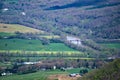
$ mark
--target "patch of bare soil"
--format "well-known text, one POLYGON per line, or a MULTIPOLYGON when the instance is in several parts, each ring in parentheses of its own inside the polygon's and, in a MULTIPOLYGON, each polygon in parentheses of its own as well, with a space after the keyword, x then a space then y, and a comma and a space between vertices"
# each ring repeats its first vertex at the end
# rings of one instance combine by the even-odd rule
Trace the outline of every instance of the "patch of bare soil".
POLYGON ((78 75, 75 77, 70 77, 69 75, 63 74, 59 74, 55 75, 50 75, 47 80, 76 80, 80 77, 82 77, 78 75))

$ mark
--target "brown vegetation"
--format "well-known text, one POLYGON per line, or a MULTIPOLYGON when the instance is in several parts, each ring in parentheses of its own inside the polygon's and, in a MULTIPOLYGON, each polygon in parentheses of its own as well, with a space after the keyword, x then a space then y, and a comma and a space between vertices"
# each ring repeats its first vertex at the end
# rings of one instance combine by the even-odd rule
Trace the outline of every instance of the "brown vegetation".
POLYGON ((59 74, 57 75, 50 75, 47 80, 76 80, 80 77, 82 76, 77 75, 79 76, 73 77, 68 76, 70 75, 63 74, 59 74))

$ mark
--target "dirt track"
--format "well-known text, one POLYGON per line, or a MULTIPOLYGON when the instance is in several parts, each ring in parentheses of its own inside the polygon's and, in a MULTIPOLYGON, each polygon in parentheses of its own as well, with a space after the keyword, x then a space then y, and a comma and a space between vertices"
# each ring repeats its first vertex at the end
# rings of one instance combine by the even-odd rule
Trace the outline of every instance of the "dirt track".
POLYGON ((57 75, 50 75, 47 80, 56 80, 54 79, 59 80, 76 80, 81 76, 71 77, 65 74, 59 74, 57 75))

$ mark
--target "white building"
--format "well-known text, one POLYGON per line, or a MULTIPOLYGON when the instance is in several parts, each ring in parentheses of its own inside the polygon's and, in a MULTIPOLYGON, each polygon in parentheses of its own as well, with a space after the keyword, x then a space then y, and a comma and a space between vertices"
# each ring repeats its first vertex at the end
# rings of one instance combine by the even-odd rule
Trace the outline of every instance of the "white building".
POLYGON ((4 12, 10 10, 7 8, 5 8, 1 10, 4 12))
POLYGON ((81 40, 81 39, 75 37, 69 36, 65 37, 68 39, 66 40, 73 44, 81 46, 82 45, 81 40))
POLYGON ((25 16, 27 14, 25 12, 21 12, 21 14, 25 16))

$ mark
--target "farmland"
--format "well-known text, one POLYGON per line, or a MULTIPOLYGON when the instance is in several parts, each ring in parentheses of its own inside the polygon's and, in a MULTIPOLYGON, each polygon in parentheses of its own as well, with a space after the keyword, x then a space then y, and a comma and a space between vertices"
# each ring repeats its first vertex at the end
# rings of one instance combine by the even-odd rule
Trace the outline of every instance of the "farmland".
MULTIPOLYGON (((77 78, 82 76, 84 79, 84 75, 90 71, 94 69, 99 69, 106 64, 107 64, 115 59, 120 58, 120 28, 120 8, 119 10, 120 4, 120 0, 1 0, 0 3, 0 80, 78 80, 77 78), (74 77, 68 74, 74 74, 78 76, 74 77)), ((109 67, 107 71, 100 71, 106 75, 102 76, 98 71, 98 76, 93 76, 96 78, 92 79, 92 76, 87 75, 92 80, 96 80, 99 78, 104 77, 105 80, 110 80, 109 72, 109 67), (107 76, 106 79, 104 76, 107 76)), ((116 69, 120 66, 113 62, 114 66, 111 65, 111 73, 113 73, 112 77, 119 74, 114 73, 113 67, 116 67, 114 71, 120 71, 116 69)), ((79 80, 84 80, 83 78, 79 80)), ((117 80, 116 78, 112 80, 117 80)))
POLYGON ((76 69, 71 69, 67 70, 67 72, 72 73, 79 73, 80 69, 81 68, 74 68, 76 69))
POLYGON ((30 33, 35 34, 35 33, 40 34, 36 36, 39 38, 39 37, 42 38, 50 39, 55 38, 53 39, 57 38, 61 38, 59 36, 55 35, 44 35, 44 31, 32 28, 27 27, 22 25, 12 24, 5 24, 1 23, 0 26, 0 37, 1 35, 2 39, 0 39, 0 50, 4 50, 5 52, 5 50, 14 51, 12 52, 17 51, 33 51, 46 52, 44 51, 48 52, 47 51, 55 52, 59 51, 57 52, 62 51, 70 51, 68 52, 73 51, 77 51, 75 50, 71 48, 70 48, 63 43, 51 43, 47 45, 43 45, 41 41, 42 40, 38 40, 32 39, 33 40, 29 39, 31 40, 27 39, 20 39, 16 38, 10 39, 5 39, 5 37, 14 36, 20 36, 14 32, 26 33, 30 33), (43 35, 40 35, 41 32, 43 35))
POLYGON ((4 37, 15 36, 17 34, 11 33, 0 32, 0 37, 4 37))
POLYGON ((60 78, 59 77, 63 80, 69 79, 70 80, 78 80, 76 79, 80 77, 78 76, 79 77, 74 77, 74 78, 69 76, 69 74, 75 73, 79 73, 81 69, 82 71, 82 68, 81 68, 72 68, 74 69, 69 69, 65 71, 62 71, 58 69, 54 70, 49 70, 43 71, 41 70, 37 72, 28 74, 20 75, 16 74, 8 76, 5 77, 5 76, 0 77, 0 79, 5 80, 17 80, 15 79, 20 80, 53 80, 55 78, 55 80, 60 78), (66 78, 66 79, 63 78, 67 77, 66 78), (51 79, 52 77, 53 79, 51 79), (61 76, 63 77, 60 77, 61 76))
POLYGON ((120 49, 120 43, 115 42, 117 43, 114 42, 112 43, 98 43, 101 45, 105 47, 110 48, 120 49))
POLYGON ((6 24, 0 23, 0 32, 11 33, 19 32, 24 33, 42 33, 45 32, 37 29, 36 29, 28 27, 22 25, 14 24, 6 24))
POLYGON ((60 38, 60 36, 56 35, 45 35, 43 36, 39 36, 47 39, 57 38, 60 38))
POLYGON ((14 75, 10 76, 0 77, 0 80, 47 80, 47 78, 49 75, 58 74, 68 74, 68 72, 64 72, 59 70, 54 70, 56 71, 39 71, 35 73, 28 74, 20 75, 14 75))
POLYGON ((15 79, 20 80, 49 80, 49 75, 51 77, 52 76, 54 78, 58 79, 60 75, 61 76, 65 76, 61 78, 65 79, 63 78, 66 77, 66 78, 71 80, 75 80, 78 78, 76 77, 75 79, 71 77, 68 76, 69 74, 74 73, 79 73, 80 69, 81 68, 75 68, 73 69, 69 69, 65 71, 57 70, 51 70, 43 71, 41 70, 37 72, 28 74, 20 75, 18 75, 16 74, 4 77, 5 76, 1 77, 0 78, 0 79, 5 80, 17 80, 15 79))
POLYGON ((40 40, 27 40, 23 39, 25 40, 21 39, 1 39, 0 42, 1 42, 0 45, 0 50, 17 50, 32 51, 75 51, 75 50, 70 48, 66 46, 62 43, 51 43, 48 45, 42 45, 40 40))

